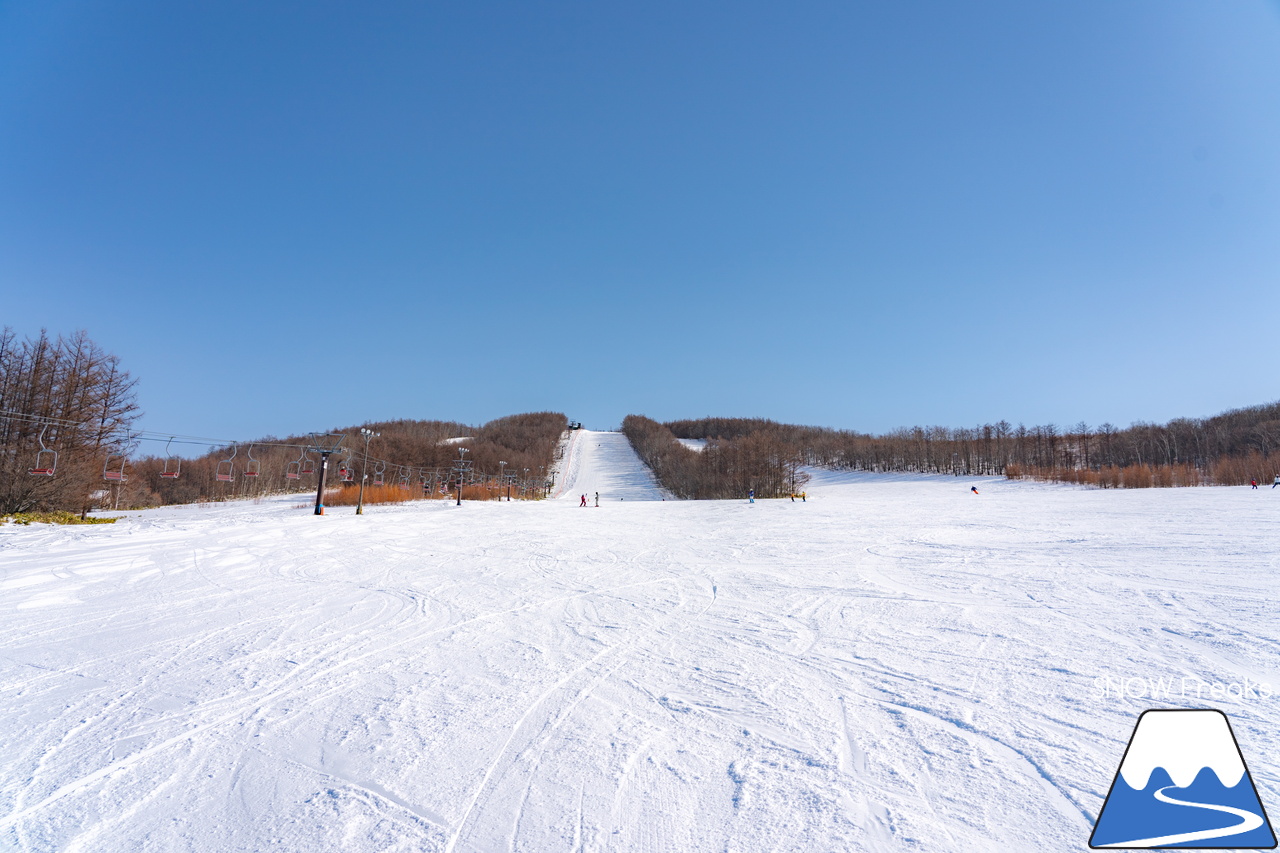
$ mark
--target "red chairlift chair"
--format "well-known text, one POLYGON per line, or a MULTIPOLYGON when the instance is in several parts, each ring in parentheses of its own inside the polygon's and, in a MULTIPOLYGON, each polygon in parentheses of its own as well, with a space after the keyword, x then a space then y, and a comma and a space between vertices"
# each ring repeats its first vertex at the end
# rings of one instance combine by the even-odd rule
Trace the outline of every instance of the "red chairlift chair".
POLYGON ((123 483, 127 481, 127 477, 125 470, 126 457, 122 454, 109 454, 104 461, 103 476, 105 481, 123 483), (119 464, 118 469, 112 462, 113 459, 119 459, 119 464))
POLYGON ((232 482, 234 478, 233 473, 233 461, 237 453, 238 449, 237 445, 233 443, 233 451, 231 456, 226 459, 219 462, 215 471, 215 477, 217 481, 224 482, 232 482))

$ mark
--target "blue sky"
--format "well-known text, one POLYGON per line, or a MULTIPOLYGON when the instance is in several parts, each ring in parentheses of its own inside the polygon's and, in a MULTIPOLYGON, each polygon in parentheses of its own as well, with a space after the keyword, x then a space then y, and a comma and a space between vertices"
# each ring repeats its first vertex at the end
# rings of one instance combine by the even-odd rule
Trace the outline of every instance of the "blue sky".
POLYGON ((764 417, 877 432, 912 424, 1129 422, 1204 415, 1279 398, 1276 322, 1280 309, 1280 5, 1262 2, 896 3, 322 3, 0 2, 0 322, 24 334, 85 329, 138 377, 145 429, 232 438, 291 433, 396 417, 481 421, 517 411, 553 409, 606 429, 632 411, 663 419, 711 414, 764 417))

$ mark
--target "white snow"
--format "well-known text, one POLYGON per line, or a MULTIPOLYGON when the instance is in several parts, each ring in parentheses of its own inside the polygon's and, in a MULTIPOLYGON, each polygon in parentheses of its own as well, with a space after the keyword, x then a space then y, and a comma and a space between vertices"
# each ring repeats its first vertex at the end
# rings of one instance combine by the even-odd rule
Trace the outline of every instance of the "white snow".
POLYGON ((621 433, 580 429, 571 431, 552 497, 578 502, 583 493, 594 508, 594 496, 598 491, 601 503, 611 501, 660 501, 668 496, 658 485, 653 475, 636 454, 625 435, 621 433))
POLYGON ((707 439, 682 439, 677 439, 682 445, 690 449, 700 452, 706 449, 707 439))
POLYGON ((849 474, 814 477, 807 501, 660 502, 638 478, 614 434, 581 433, 568 500, 531 503, 426 503, 315 515, 296 498, 136 512, 111 527, 0 527, 0 849, 20 851, 616 851, 966 851, 1083 850, 1139 713, 1150 707, 1220 708, 1228 713, 1263 800, 1276 812, 1280 714, 1266 683, 1280 687, 1279 536, 1280 491, 1216 488, 1110 492, 986 479, 849 474), (572 496, 599 489, 602 507, 581 512, 572 496))

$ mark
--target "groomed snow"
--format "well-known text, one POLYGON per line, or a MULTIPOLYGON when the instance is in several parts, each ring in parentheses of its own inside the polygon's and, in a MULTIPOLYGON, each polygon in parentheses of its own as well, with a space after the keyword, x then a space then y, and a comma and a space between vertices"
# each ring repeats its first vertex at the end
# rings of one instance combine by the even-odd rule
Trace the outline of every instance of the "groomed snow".
POLYGON ((661 501, 668 496, 658 485, 651 471, 645 466, 622 433, 579 429, 570 432, 553 497, 578 503, 581 495, 586 494, 594 507, 594 494, 599 493, 601 502, 624 501, 661 501))
POLYGON ((1146 707, 1219 707, 1229 716, 1264 803, 1277 810, 1277 698, 1256 693, 1259 681, 1280 686, 1278 491, 1216 488, 1118 492, 981 479, 859 475, 815 476, 807 501, 608 501, 584 510, 567 501, 373 506, 360 518, 344 507, 317 518, 295 498, 131 513, 112 527, 0 527, 0 849, 24 851, 661 851, 1082 851, 1137 718, 1146 707), (1172 696, 1134 695, 1150 678, 1171 680, 1172 696), (1211 699, 1210 683, 1240 687, 1211 699))

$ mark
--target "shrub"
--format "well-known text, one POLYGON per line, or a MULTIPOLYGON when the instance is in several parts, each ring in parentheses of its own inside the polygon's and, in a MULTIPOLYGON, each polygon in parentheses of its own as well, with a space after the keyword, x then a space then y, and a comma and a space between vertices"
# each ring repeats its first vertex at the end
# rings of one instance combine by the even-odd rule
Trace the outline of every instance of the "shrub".
POLYGON ((17 524, 26 525, 33 523, 44 523, 70 525, 87 524, 110 524, 116 522, 119 517, 89 517, 81 518, 78 514, 65 511, 49 511, 47 512, 38 512, 16 513, 0 517, 0 523, 12 522, 17 524))

